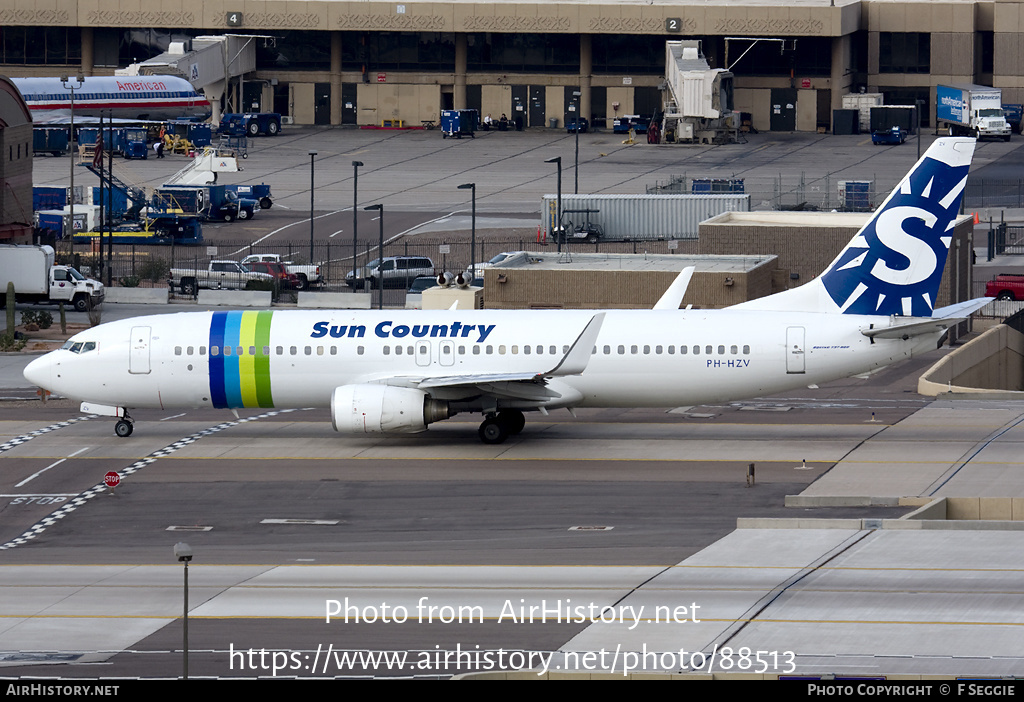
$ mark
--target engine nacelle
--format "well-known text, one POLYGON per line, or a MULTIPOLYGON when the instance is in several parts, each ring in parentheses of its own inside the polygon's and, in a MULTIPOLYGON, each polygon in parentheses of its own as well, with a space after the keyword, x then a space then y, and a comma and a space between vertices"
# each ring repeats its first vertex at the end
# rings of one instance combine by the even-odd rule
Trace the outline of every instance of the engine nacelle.
POLYGON ((331 408, 333 429, 341 433, 418 433, 426 430, 426 425, 451 416, 448 403, 430 398, 427 393, 415 389, 372 384, 338 386, 332 394, 331 408))

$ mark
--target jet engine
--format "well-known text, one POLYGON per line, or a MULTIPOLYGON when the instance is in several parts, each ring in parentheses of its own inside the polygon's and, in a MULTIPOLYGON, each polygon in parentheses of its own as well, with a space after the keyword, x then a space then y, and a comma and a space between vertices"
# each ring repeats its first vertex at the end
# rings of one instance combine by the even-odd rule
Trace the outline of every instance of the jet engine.
POLYGON ((332 422, 335 430, 341 433, 418 433, 426 430, 426 425, 453 416, 448 402, 434 399, 424 392, 416 389, 370 384, 338 386, 332 394, 331 406, 332 422))

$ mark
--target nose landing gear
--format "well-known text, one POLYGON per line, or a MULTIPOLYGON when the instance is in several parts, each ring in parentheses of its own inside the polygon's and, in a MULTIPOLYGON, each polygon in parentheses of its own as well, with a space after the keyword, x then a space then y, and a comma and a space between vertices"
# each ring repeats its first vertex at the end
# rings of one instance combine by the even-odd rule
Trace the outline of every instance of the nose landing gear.
POLYGON ((131 435, 133 431, 134 425, 133 421, 127 413, 126 411, 124 417, 118 420, 115 424, 115 433, 118 437, 125 438, 131 435))

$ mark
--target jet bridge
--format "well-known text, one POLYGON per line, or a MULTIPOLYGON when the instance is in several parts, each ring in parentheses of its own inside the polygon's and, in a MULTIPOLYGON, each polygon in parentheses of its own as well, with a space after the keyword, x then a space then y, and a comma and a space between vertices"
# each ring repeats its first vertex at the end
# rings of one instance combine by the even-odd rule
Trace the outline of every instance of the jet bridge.
POLYGON ((723 69, 711 69, 701 50, 701 42, 696 40, 666 41, 666 84, 672 99, 667 101, 662 127, 667 141, 678 143, 730 143, 738 140, 738 114, 733 112, 733 73, 723 69))

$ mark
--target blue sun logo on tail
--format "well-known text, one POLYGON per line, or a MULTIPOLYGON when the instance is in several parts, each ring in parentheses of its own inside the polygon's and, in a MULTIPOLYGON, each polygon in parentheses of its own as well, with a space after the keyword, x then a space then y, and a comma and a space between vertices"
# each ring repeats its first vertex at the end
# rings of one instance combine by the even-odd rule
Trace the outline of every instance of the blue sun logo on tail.
POLYGON ((951 144, 948 159, 945 149, 931 149, 915 168, 890 195, 877 212, 822 276, 824 287, 841 312, 851 314, 878 315, 931 316, 942 275, 969 168, 970 152, 963 163, 963 153, 956 153, 955 144, 951 144))

